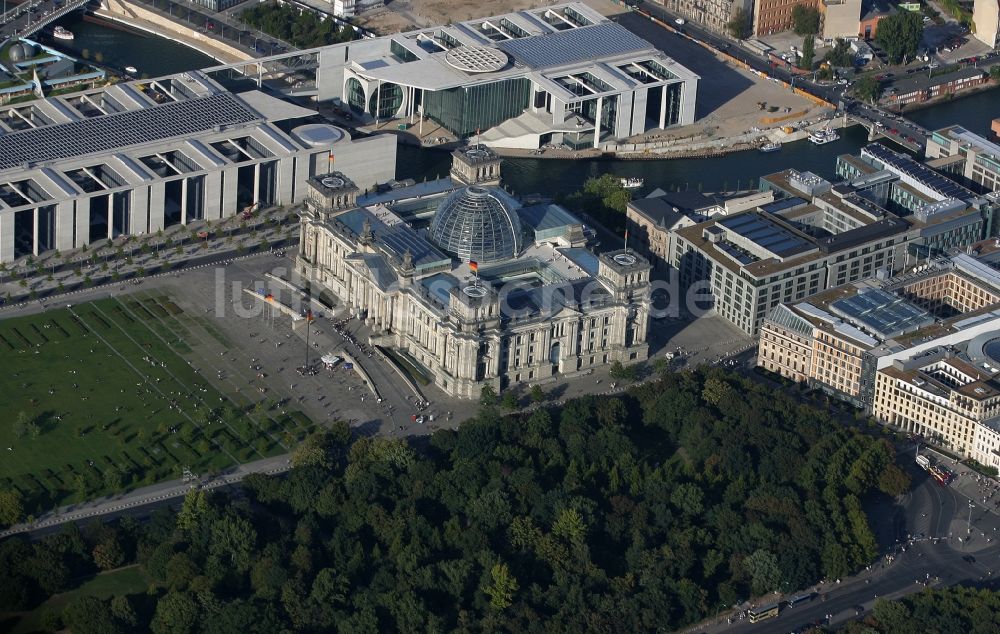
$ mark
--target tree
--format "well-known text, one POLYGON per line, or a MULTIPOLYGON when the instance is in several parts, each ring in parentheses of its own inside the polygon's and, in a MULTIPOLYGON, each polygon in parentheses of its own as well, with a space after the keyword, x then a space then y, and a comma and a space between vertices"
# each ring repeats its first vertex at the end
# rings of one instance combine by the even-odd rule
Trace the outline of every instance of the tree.
POLYGON ((806 70, 812 70, 815 54, 815 39, 813 35, 808 35, 804 37, 802 46, 801 57, 799 63, 799 67, 806 70))
POLYGON ((636 369, 634 365, 625 366, 621 362, 617 360, 613 362, 608 374, 612 379, 624 381, 634 381, 637 377, 636 369))
MULTIPOLYGON (((799 4, 795 6, 792 11, 793 30, 796 35, 814 35, 818 33, 821 17, 819 11, 813 7, 799 4)), ((878 27, 881 29, 881 22, 878 27)))
POLYGON ((513 595, 519 588, 516 578, 510 572, 506 564, 499 562, 493 565, 490 575, 492 582, 483 590, 490 598, 490 606, 498 610, 502 610, 508 607, 512 604, 513 595))
POLYGON ((96 545, 92 552, 93 561, 96 566, 102 570, 110 570, 121 566, 124 561, 125 556, 118 539, 112 535, 107 538, 96 545))
POLYGON ((0 525, 8 526, 18 523, 23 517, 24 510, 22 500, 19 492, 15 489, 0 489, 0 525))
POLYGON ((921 16, 917 13, 906 11, 902 11, 878 21, 876 40, 885 51, 890 62, 894 64, 901 62, 905 63, 914 57, 923 35, 923 25, 921 16))
POLYGON ((778 590, 781 580, 776 556, 772 552, 762 549, 758 549, 744 560, 744 566, 751 577, 752 590, 755 595, 762 595, 768 592, 778 590))
POLYGON ((293 453, 292 458, 292 464, 296 467, 318 466, 323 468, 327 468, 332 465, 330 453, 330 438, 326 431, 322 431, 313 434, 306 438, 293 453))
POLYGON ((995 65, 990 67, 989 74, 990 80, 997 82, 1000 82, 1000 65, 995 65))
POLYGON ((738 6, 735 10, 730 21, 727 23, 726 28, 729 35, 736 39, 741 40, 747 39, 751 34, 751 22, 750 17, 742 6, 738 6))
POLYGON ((519 402, 518 398, 515 392, 511 390, 504 392, 501 402, 501 405, 505 410, 512 411, 518 408, 519 402))
POLYGON ((880 82, 870 75, 866 75, 857 80, 854 86, 854 91, 858 98, 864 101, 874 104, 881 95, 881 87, 880 82))
POLYGON ((154 634, 186 634, 194 631, 199 619, 199 610, 198 605, 187 593, 177 592, 169 592, 160 599, 157 603, 153 619, 150 625, 154 634))
POLYGON ((208 511, 208 503, 205 491, 201 489, 191 489, 185 494, 185 498, 181 508, 177 516, 177 528, 183 531, 193 531, 198 527, 208 511))
POLYGON ((481 389, 480 398, 480 406, 486 410, 495 406, 497 402, 497 394, 491 383, 485 383, 481 389))
POLYGON ((111 599, 110 606, 111 615, 120 622, 129 628, 134 628, 138 626, 138 618, 134 608, 131 602, 127 596, 117 595, 111 599))
POLYGON ((532 402, 536 403, 540 403, 544 401, 546 397, 545 393, 541 386, 536 384, 531 387, 529 394, 532 402))
POLYGON ((824 60, 837 67, 849 67, 854 65, 855 53, 851 50, 849 42, 841 38, 837 38, 834 43, 834 47, 826 54, 824 60))
POLYGON ((63 616, 66 623, 74 634, 114 634, 122 630, 115 621, 108 604, 95 596, 81 595, 70 601, 65 610, 63 616))

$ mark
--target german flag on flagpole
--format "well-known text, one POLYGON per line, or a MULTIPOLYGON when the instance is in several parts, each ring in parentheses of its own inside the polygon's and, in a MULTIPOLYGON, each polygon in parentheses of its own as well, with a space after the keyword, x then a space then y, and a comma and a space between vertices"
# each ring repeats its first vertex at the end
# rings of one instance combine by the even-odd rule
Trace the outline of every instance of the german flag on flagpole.
POLYGON ((469 266, 470 270, 471 270, 478 273, 478 262, 473 260, 469 260, 469 266))
POLYGON ((313 315, 311 309, 308 309, 306 313, 306 319, 307 323, 312 323, 314 320, 313 315))

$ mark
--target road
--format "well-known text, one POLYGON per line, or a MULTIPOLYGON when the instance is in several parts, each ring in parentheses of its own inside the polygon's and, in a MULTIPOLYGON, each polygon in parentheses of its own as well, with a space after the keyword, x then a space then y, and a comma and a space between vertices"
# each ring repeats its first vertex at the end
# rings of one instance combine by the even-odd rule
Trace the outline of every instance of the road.
MULTIPOLYGON (((930 133, 918 125, 875 105, 861 103, 847 95, 851 85, 846 83, 816 82, 805 77, 792 75, 788 69, 774 65, 766 59, 745 49, 734 40, 724 35, 712 32, 690 21, 678 26, 675 21, 679 16, 652 2, 640 2, 638 8, 668 25, 663 28, 638 12, 628 12, 614 17, 617 21, 677 59, 681 64, 686 65, 697 59, 697 54, 684 45, 683 40, 701 42, 745 64, 755 70, 789 83, 846 111, 853 117, 869 124, 881 123, 884 136, 910 149, 923 148, 930 133)), ((891 89, 895 81, 908 78, 919 72, 945 72, 962 68, 971 62, 952 63, 932 62, 934 69, 928 65, 900 71, 898 77, 891 72, 882 77, 884 90, 891 89)), ((970 63, 987 65, 1000 61, 1000 52, 993 52, 970 63)))
POLYGON ((88 0, 36 0, 29 2, 25 2, 8 9, 6 13, 0 15, 0 42, 15 36, 26 37, 39 30, 57 18, 86 4, 88 0))

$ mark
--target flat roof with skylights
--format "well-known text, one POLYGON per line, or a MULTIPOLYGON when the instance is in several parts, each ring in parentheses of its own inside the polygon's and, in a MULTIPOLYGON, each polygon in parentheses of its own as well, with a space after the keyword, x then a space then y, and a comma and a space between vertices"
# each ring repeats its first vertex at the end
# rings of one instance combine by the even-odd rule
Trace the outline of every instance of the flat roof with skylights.
POLYGON ((0 136, 0 171, 27 163, 43 162, 72 157, 90 155, 166 139, 181 137, 223 126, 247 124, 259 121, 262 117, 230 93, 221 93, 215 95, 111 114, 59 124, 44 126, 0 136))

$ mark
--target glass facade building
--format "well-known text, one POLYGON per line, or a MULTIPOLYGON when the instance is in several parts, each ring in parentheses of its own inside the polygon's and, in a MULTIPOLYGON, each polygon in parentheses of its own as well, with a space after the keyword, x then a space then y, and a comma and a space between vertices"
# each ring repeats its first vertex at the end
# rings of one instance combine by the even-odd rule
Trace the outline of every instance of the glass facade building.
POLYGON ((485 84, 481 84, 425 93, 424 112, 428 117, 461 137, 468 137, 476 133, 477 129, 483 131, 520 114, 528 107, 531 94, 531 82, 526 78, 516 78, 485 84))
POLYGON ((518 204, 501 190, 476 186, 471 186, 453 192, 442 202, 434 216, 430 228, 431 237, 436 244, 449 253, 467 262, 487 263, 508 260, 519 254, 522 243, 522 228, 516 211, 518 204))

